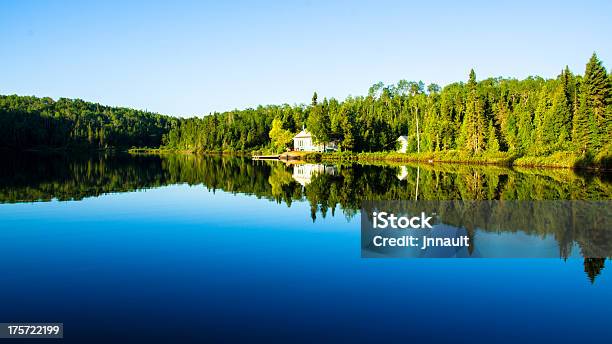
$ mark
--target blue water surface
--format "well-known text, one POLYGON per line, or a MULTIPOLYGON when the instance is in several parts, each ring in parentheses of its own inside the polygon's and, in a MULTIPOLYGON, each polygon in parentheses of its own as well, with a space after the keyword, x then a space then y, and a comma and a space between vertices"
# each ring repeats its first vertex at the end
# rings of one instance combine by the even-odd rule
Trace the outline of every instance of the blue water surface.
POLYGON ((0 322, 64 322, 65 342, 81 343, 104 342, 274 341, 297 342, 412 342, 435 341, 466 342, 608 342, 612 335, 609 317, 612 300, 611 274, 604 270, 593 284, 585 275, 581 259, 360 259, 359 214, 350 219, 342 214, 311 220, 308 202, 294 202, 290 207, 265 199, 182 184, 124 193, 110 194, 80 201, 0 204, 0 254, 2 270, 0 277, 0 322))

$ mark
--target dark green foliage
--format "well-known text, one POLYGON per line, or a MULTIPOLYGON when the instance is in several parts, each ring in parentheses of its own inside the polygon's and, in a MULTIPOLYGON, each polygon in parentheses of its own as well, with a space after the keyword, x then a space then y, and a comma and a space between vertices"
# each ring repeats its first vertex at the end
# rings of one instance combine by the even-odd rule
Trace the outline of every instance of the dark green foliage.
MULTIPOLYGON (((369 89, 367 96, 347 97, 343 102, 332 98, 320 101, 315 92, 309 105, 271 105, 212 114, 200 118, 174 119, 146 112, 127 109, 106 107, 77 100, 72 100, 9 96, 0 98, 0 147, 64 146, 74 144, 96 147, 119 146, 160 146, 160 141, 165 148, 198 151, 248 151, 273 148, 269 133, 276 117, 282 124, 284 143, 289 135, 298 133, 305 125, 320 142, 335 140, 342 151, 361 152, 396 151, 398 137, 405 134, 408 139, 408 153, 423 153, 452 150, 475 156, 497 151, 506 152, 513 156, 546 157, 558 152, 571 152, 573 156, 582 156, 584 161, 598 157, 602 161, 609 159, 612 119, 612 78, 594 54, 587 65, 584 77, 572 74, 567 66, 555 80, 529 76, 525 80, 493 78, 478 81, 472 69, 467 83, 453 83, 441 88, 434 84, 425 87, 424 83, 401 80, 396 84, 388 86, 379 81, 369 89)), ((285 146, 277 144, 277 151, 285 146)))
POLYGON ((333 99, 318 101, 318 94, 314 94, 310 105, 275 107, 271 106, 219 114, 216 121, 210 116, 200 119, 183 120, 179 127, 169 133, 165 141, 169 147, 178 148, 213 150, 246 150, 271 146, 267 135, 272 118, 282 118, 283 128, 297 134, 304 124, 319 141, 336 140, 343 151, 364 152, 395 151, 397 137, 405 134, 408 138, 408 153, 453 150, 475 155, 498 151, 520 156, 549 156, 556 152, 572 152, 581 156, 589 148, 591 156, 595 156, 610 144, 610 115, 612 107, 610 103, 610 78, 599 60, 594 56, 588 64, 585 77, 576 76, 566 67, 557 78, 548 80, 538 77, 530 77, 524 80, 493 78, 477 81, 475 73, 471 71, 468 83, 454 83, 442 88, 434 84, 425 87, 423 83, 400 80, 396 85, 386 85, 379 81, 370 88, 367 96, 349 97, 341 102, 333 99), (228 129, 228 125, 243 129, 228 129))
POLYGON ((480 153, 485 146, 485 133, 486 131, 484 113, 485 109, 483 100, 477 89, 474 69, 471 69, 467 89, 466 112, 464 118, 461 131, 461 138, 462 148, 471 153, 480 153))
POLYGON ((610 111, 611 102, 610 98, 612 92, 609 78, 605 68, 594 52, 586 67, 585 74, 582 82, 579 107, 577 114, 578 118, 574 122, 574 141, 580 149, 595 151, 608 144, 612 133, 612 114, 610 111))
POLYGON ((330 141, 331 137, 330 119, 328 111, 329 111, 329 104, 326 98, 322 104, 317 104, 317 96, 316 91, 313 96, 312 106, 311 107, 307 122, 307 126, 309 130, 312 134, 315 142, 320 143, 324 143, 330 141))
POLYGON ((200 118, 190 118, 180 120, 179 124, 167 133, 163 140, 165 147, 173 149, 201 151, 242 151, 259 149, 272 145, 269 133, 272 128, 272 122, 276 117, 283 123, 283 129, 294 133, 303 126, 305 116, 303 107, 298 106, 292 107, 288 105, 278 106, 272 105, 268 106, 260 106, 255 109, 237 110, 221 113, 216 113, 200 118))
POLYGON ((584 264, 584 270, 588 277, 591 283, 594 283, 595 279, 601 272, 605 265, 605 258, 584 258, 583 266, 584 264))
POLYGON ((499 143, 497 137, 495 126, 493 124, 491 120, 489 123, 488 129, 489 128, 488 132, 487 145, 487 152, 494 153, 499 152, 499 143))
POLYGON ((161 143, 162 134, 168 132, 177 119, 149 112, 117 107, 110 107, 84 101, 61 98, 57 101, 47 98, 10 95, 12 96, 0 96, 0 147, 5 147, 17 149, 46 147, 47 148, 62 148, 66 147, 81 148, 130 147, 134 146, 147 147, 158 147, 161 143))

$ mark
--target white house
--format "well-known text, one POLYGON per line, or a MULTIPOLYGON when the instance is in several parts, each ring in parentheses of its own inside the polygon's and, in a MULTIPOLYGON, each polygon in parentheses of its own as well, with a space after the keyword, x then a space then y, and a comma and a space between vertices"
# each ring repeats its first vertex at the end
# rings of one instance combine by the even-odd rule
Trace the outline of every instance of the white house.
POLYGON ((406 136, 399 136, 397 140, 400 144, 400 149, 399 147, 398 152, 402 153, 406 153, 407 152, 408 142, 408 137, 406 136))
POLYGON ((320 152, 335 151, 337 150, 337 146, 335 142, 329 142, 325 143, 315 144, 311 133, 304 129, 293 138, 294 144, 294 150, 299 151, 320 152))

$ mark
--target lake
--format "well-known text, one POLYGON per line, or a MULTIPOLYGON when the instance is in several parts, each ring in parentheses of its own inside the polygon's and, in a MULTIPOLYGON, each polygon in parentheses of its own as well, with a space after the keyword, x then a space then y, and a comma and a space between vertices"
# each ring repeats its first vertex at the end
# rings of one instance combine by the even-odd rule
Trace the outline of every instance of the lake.
POLYGON ((592 342, 612 337, 608 316, 612 300, 612 274, 609 259, 583 257, 581 242, 550 229, 528 228, 513 232, 481 232, 502 238, 499 245, 523 238, 542 242, 555 251, 556 259, 363 259, 360 254, 360 206, 366 200, 610 200, 612 196, 612 175, 549 169, 527 169, 441 164, 432 165, 288 164, 275 161, 252 161, 247 158, 179 154, 155 155, 102 154, 78 156, 27 153, 5 154, 0 172, 0 254, 3 272, 0 276, 0 322, 63 322, 66 342, 80 343, 130 341, 162 342, 213 341, 362 342, 402 342, 432 340, 483 342, 513 342, 538 339, 554 342, 592 342))

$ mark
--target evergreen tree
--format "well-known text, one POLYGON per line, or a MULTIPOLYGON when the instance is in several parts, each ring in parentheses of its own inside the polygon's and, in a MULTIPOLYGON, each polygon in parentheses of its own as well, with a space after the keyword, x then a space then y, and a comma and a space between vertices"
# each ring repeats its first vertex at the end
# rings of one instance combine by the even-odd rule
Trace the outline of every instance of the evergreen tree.
POLYGON ((586 66, 585 74, 582 82, 579 114, 580 118, 576 123, 575 131, 577 135, 575 140, 579 147, 589 145, 588 149, 596 150, 609 142, 612 132, 610 127, 611 121, 608 108, 610 100, 611 87, 606 70, 602 63, 597 57, 594 52, 586 66))
POLYGON ((499 142, 497 138, 495 126, 493 124, 492 120, 490 120, 489 125, 489 131, 487 143, 487 152, 494 153, 499 151, 500 145, 499 147, 499 142))
POLYGON ((330 141, 330 122, 329 115, 327 111, 324 106, 320 105, 316 105, 316 92, 313 98, 313 105, 309 114, 307 122, 307 128, 309 132, 313 135, 313 138, 316 143, 325 143, 330 141))
POLYGON ((345 109, 341 112, 340 125, 342 135, 342 139, 339 146, 344 151, 352 151, 355 146, 355 131, 354 114, 349 109, 345 109))
POLYGON ((554 92, 551 107, 547 112, 545 118, 545 136, 547 145, 551 145, 557 143, 564 145, 569 137, 570 132, 571 114, 569 99, 569 93, 567 87, 568 83, 566 78, 567 72, 562 73, 557 87, 554 92))
MULTIPOLYGON (((562 73, 562 80, 564 91, 565 89, 567 103, 570 110, 570 116, 573 112, 573 107, 574 95, 576 91, 575 77, 570 71, 567 65, 562 73)), ((571 124, 571 115, 569 121, 571 124)))
POLYGON ((525 152, 533 145, 531 140, 533 127, 532 122, 531 113, 528 109, 523 106, 519 106, 516 112, 517 122, 517 135, 520 151, 525 152))
POLYGON ((464 147, 468 152, 477 154, 481 152, 485 146, 485 142, 484 138, 486 127, 485 129, 484 112, 484 104, 478 93, 475 73, 473 69, 470 72, 469 80, 467 86, 468 91, 466 103, 466 111, 462 131, 462 135, 464 138, 464 147))
POLYGON ((535 112, 533 122, 532 143, 533 143, 532 147, 533 151, 537 154, 541 153, 542 149, 548 144, 549 139, 547 130, 546 125, 546 119, 549 106, 548 101, 548 95, 544 87, 539 94, 539 98, 538 105, 535 112))

